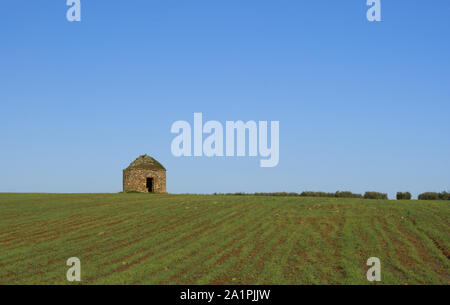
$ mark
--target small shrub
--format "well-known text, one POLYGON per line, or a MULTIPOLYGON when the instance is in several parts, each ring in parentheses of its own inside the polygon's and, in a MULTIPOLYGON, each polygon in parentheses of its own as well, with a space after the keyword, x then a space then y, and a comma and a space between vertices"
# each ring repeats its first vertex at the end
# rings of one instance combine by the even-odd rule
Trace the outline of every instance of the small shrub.
POLYGON ((420 194, 418 197, 419 200, 440 200, 440 194, 435 192, 427 192, 420 194))
POLYGON ((450 193, 443 191, 445 192, 440 193, 434 192, 426 192, 419 195, 418 199, 421 200, 450 200, 450 193))
POLYGON ((386 200, 388 199, 387 194, 383 193, 375 192, 367 192, 364 194, 364 198, 367 199, 377 199, 386 200))
POLYGON ((441 194, 440 192, 440 199, 443 200, 450 200, 450 193, 446 192, 442 192, 441 194))
POLYGON ((397 192, 396 199, 399 200, 411 200, 411 196, 412 197, 410 192, 397 192))

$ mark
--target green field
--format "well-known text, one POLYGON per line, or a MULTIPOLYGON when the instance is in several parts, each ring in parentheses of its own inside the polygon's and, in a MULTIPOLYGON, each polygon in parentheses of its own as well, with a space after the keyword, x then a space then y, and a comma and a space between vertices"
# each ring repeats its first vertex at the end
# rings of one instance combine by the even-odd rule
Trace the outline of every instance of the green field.
POLYGON ((396 201, 325 198, 249 196, 113 194, 0 194, 0 284, 66 284, 67 258, 80 257, 82 284, 368 284, 366 260, 373 256, 381 259, 382 284, 449 284, 450 278, 450 201, 396 201))

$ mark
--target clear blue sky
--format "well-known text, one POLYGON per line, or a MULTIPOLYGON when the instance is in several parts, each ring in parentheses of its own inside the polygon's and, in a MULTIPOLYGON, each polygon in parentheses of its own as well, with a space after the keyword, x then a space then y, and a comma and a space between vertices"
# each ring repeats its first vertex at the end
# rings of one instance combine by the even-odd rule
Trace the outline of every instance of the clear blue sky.
POLYGON ((393 197, 396 191, 424 192, 450 190, 450 0, 382 0, 382 23, 368 23, 365 0, 336 1, 326 0, 164 0, 126 1, 82 0, 82 23, 66 21, 66 1, 3 0, 0 5, 0 192, 119 192, 122 186, 122 169, 143 152, 152 155, 167 167, 168 192, 234 192, 323 190, 382 191, 393 197), (202 112, 206 120, 280 120, 280 162, 276 168, 259 168, 259 158, 174 158, 170 150, 172 123, 177 120, 193 121, 193 112, 202 112))

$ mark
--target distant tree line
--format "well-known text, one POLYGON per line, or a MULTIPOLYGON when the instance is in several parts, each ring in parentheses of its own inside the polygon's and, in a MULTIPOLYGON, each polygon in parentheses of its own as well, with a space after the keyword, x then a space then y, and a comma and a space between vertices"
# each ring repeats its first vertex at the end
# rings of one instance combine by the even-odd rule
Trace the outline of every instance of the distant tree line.
MULTIPOLYGON (((364 195, 350 192, 351 191, 338 191, 334 193, 328 192, 319 192, 305 191, 301 193, 291 192, 268 192, 246 193, 242 192, 232 193, 214 193, 214 195, 242 196, 270 196, 293 197, 318 197, 341 198, 351 198, 372 199, 387 200, 388 198, 387 194, 373 191, 365 192, 364 195)), ((439 193, 431 192, 427 192, 419 195, 418 198, 420 200, 450 200, 450 193, 446 192, 439 193)), ((397 200, 411 200, 412 196, 410 192, 397 192, 396 197, 397 200)))
POLYGON ((450 200, 450 193, 444 191, 444 192, 439 193, 433 192, 426 192, 419 195, 418 198, 420 200, 450 200))
POLYGON ((306 191, 301 193, 291 192, 266 192, 246 193, 242 192, 232 193, 214 193, 214 195, 218 195, 241 196, 269 196, 292 197, 331 197, 336 198, 334 197, 345 198, 363 198, 362 194, 355 194, 348 191, 343 192, 339 191, 335 193, 321 192, 314 192, 306 191))

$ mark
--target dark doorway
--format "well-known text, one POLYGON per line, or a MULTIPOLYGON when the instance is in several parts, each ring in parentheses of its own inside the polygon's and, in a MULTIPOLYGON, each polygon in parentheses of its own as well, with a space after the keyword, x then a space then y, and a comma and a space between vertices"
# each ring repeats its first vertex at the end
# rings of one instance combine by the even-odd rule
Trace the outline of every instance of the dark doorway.
POLYGON ((150 191, 150 193, 153 192, 153 178, 147 178, 146 186, 149 193, 150 191))

